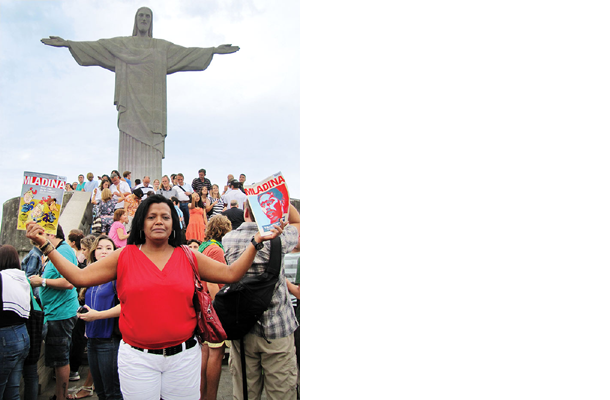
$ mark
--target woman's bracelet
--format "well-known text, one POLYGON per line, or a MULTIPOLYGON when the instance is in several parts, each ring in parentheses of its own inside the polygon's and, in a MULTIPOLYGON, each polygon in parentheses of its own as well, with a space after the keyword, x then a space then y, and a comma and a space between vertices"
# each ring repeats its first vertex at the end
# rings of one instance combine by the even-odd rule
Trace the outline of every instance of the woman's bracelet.
POLYGON ((55 248, 48 239, 45 244, 40 247, 40 249, 44 256, 48 256, 55 248))
POLYGON ((54 251, 56 249, 53 245, 49 245, 51 246, 45 251, 43 251, 44 256, 47 256, 48 257, 50 253, 54 251))
POLYGON ((46 240, 46 241, 43 245, 39 246, 39 248, 42 252, 43 251, 51 244, 49 240, 46 240))

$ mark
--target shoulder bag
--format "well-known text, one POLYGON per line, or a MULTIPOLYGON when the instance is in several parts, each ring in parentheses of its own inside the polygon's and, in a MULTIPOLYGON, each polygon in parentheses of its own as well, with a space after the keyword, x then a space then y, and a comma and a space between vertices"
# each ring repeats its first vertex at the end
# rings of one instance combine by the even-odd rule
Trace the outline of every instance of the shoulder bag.
POLYGON ((220 343, 227 339, 226 334, 213 307, 211 298, 208 292, 205 290, 199 274, 198 268, 195 264, 194 256, 191 249, 185 245, 180 245, 185 253, 192 267, 194 276, 195 292, 193 302, 197 317, 197 324, 195 333, 201 344, 205 341, 212 343, 220 343))

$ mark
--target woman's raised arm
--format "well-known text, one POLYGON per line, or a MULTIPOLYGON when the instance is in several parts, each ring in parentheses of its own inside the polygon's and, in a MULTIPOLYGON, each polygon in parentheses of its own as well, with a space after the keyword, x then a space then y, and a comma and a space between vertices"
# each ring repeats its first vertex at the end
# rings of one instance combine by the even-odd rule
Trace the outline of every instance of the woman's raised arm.
MULTIPOLYGON (((198 252, 194 252, 197 260, 200 277, 206 281, 216 283, 232 283, 240 280, 251 266, 257 252, 253 245, 250 242, 240 257, 232 265, 227 265, 212 259, 198 252)), ((266 240, 270 240, 281 234, 286 224, 282 223, 281 226, 277 226, 271 229, 272 234, 263 237, 257 232, 254 237, 256 242, 260 243, 266 240)))
MULTIPOLYGON (((54 250, 48 253, 49 248, 44 248, 45 253, 61 275, 76 287, 89 287, 112 281, 116 279, 117 272, 118 258, 122 249, 118 249, 108 256, 82 269, 72 263, 62 256, 59 252, 54 250)), ((30 239, 40 247, 46 244, 48 239, 44 236, 44 229, 33 221, 29 221, 26 225, 26 237, 30 239)), ((49 246, 53 246, 49 242, 49 246)))

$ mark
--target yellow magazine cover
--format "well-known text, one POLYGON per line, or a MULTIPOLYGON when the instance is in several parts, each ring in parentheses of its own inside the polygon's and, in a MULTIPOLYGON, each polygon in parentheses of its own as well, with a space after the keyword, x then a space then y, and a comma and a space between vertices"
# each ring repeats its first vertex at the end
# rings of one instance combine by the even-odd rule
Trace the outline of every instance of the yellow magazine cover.
POLYGON ((25 230, 27 221, 35 221, 44 228, 46 233, 55 234, 57 230, 58 221, 62 205, 65 188, 66 177, 43 173, 29 172, 24 172, 24 179, 21 192, 17 229, 20 230, 25 230))

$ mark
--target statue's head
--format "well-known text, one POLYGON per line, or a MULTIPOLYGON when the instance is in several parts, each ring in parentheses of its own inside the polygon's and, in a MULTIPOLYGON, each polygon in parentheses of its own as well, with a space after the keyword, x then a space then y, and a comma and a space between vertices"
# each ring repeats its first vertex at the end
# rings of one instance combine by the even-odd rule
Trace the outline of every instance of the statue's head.
POLYGON ((138 31, 146 31, 148 37, 152 37, 152 25, 153 17, 152 10, 147 7, 142 7, 136 12, 133 31, 132 36, 138 36, 138 31))

